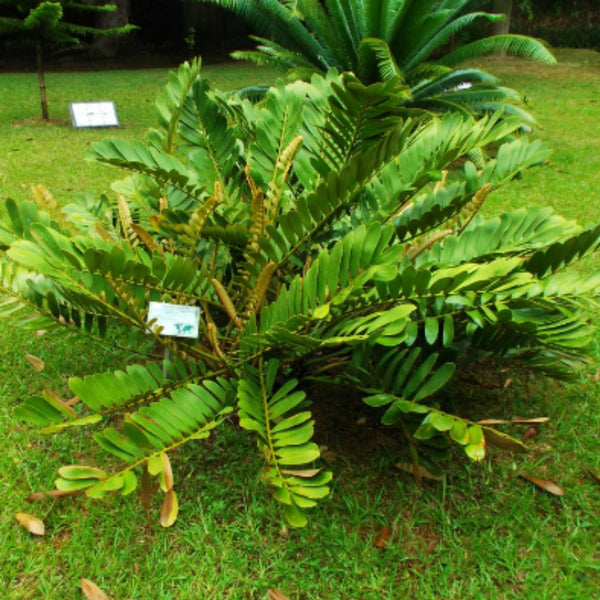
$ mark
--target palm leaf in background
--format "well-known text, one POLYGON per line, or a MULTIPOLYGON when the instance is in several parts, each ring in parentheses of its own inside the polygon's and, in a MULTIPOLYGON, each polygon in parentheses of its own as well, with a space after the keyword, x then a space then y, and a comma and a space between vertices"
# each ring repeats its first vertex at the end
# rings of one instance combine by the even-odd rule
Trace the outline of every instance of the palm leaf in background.
POLYGON ((519 106, 522 102, 517 93, 499 85, 495 79, 478 69, 456 68, 466 62, 489 54, 505 54, 524 57, 547 64, 556 62, 543 42, 525 36, 508 34, 486 37, 454 47, 458 35, 471 29, 475 23, 499 21, 504 16, 482 11, 470 11, 470 0, 385 0, 374 2, 367 0, 301 0, 292 6, 282 0, 196 0, 217 5, 235 13, 247 21, 260 36, 253 38, 260 43, 256 50, 234 53, 234 57, 263 64, 278 65, 291 77, 308 79, 312 73, 334 68, 341 72, 352 72, 365 84, 382 81, 394 81, 405 97, 405 106, 441 112, 459 109, 480 114, 494 111, 499 108, 521 117, 525 126, 533 124, 533 118, 519 106))

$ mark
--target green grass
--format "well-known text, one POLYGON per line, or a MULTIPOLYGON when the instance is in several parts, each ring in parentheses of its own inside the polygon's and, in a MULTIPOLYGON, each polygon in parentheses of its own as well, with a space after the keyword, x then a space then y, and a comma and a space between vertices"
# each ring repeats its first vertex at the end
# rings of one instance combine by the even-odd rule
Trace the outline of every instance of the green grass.
MULTIPOLYGON (((97 192, 107 191, 118 175, 116 170, 83 160, 84 152, 93 142, 117 135, 128 140, 144 139, 148 128, 155 125, 154 101, 166 84, 168 73, 165 69, 139 71, 104 71, 85 73, 47 73, 46 80, 51 123, 41 121, 37 74, 3 74, 0 78, 0 138, 2 145, 0 156, 0 196, 18 199, 27 198, 32 185, 43 184, 63 203, 74 198, 76 194, 93 190, 97 192), (69 113, 69 102, 114 100, 121 128, 117 129, 72 129, 69 113)), ((233 63, 219 66, 206 66, 204 72, 221 90, 231 90, 241 86, 272 81, 275 76, 273 71, 233 63)))
POLYGON ((558 65, 551 67, 527 64, 515 59, 489 58, 485 65, 493 74, 498 76, 507 84, 522 93, 538 123, 534 134, 549 144, 553 151, 550 166, 529 172, 524 178, 501 190, 499 201, 490 203, 490 208, 494 210, 510 208, 528 203, 554 207, 557 211, 586 223, 600 217, 600 207, 597 202, 599 189, 600 157, 598 150, 598 135, 600 119, 600 54, 584 50, 558 50, 557 55, 558 65))
MULTIPOLYGON (((157 499, 150 524, 135 497, 111 497, 101 501, 68 500, 29 506, 24 500, 31 491, 52 488, 58 465, 86 460, 105 460, 79 431, 46 439, 11 419, 11 411, 21 399, 46 387, 65 391, 67 377, 118 366, 128 357, 91 342, 54 332, 39 336, 0 322, 0 446, 1 547, 0 554, 0 596, 16 600, 80 598, 79 577, 91 578, 116 600, 265 599, 269 588, 279 588, 292 599, 373 600, 382 598, 587 600, 597 596, 600 585, 600 492, 587 470, 600 473, 600 400, 592 366, 575 385, 565 386, 525 377, 507 388, 463 385, 455 401, 477 418, 548 415, 551 419, 531 441, 532 452, 521 457, 493 451, 483 464, 472 464, 457 452, 443 484, 427 484, 422 491, 396 467, 398 446, 391 432, 380 432, 367 407, 336 412, 337 421, 318 430, 319 442, 327 444, 335 478, 331 497, 310 513, 310 525, 301 531, 289 530, 277 515, 277 508, 258 479, 261 465, 252 436, 227 428, 209 441, 174 455, 175 481, 181 504, 179 520, 171 530, 157 526, 157 499), (28 511, 45 517, 47 536, 34 539, 13 520, 16 511, 28 511), (522 472, 557 481, 567 492, 563 499, 548 495, 517 476, 522 472), (392 528, 391 542, 383 549, 373 544, 384 526, 392 528), (29 352, 47 363, 43 373, 36 373, 23 356, 29 352), (367 417, 366 425, 356 425, 359 416, 367 417)), ((0 170, 5 188, 2 194, 24 199, 30 183, 44 183, 61 202, 86 189, 105 191, 118 172, 82 162, 81 156, 87 144, 112 134, 139 139, 153 122, 152 101, 167 79, 164 71, 51 74, 48 84, 54 123, 38 123, 34 75, 2 75, 0 85, 0 170), (68 101, 114 99, 124 128, 117 131, 73 131, 67 121, 68 101)), ((531 203, 550 204, 563 214, 586 221, 600 219, 597 187, 598 157, 594 145, 600 137, 600 106, 592 101, 600 97, 600 54, 570 50, 559 55, 565 62, 554 69, 494 58, 485 65, 527 96, 541 128, 535 132, 555 148, 552 165, 534 170, 490 200, 489 212, 531 203)), ((211 77, 225 87, 273 75, 230 65, 209 70, 211 77)))

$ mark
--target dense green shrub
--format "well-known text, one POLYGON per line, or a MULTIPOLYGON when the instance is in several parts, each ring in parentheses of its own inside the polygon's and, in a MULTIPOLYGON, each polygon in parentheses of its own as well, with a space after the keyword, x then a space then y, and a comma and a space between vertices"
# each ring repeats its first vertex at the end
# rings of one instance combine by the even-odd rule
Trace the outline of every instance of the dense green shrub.
POLYGON ((552 64, 555 60, 542 42, 520 35, 487 35, 485 25, 501 20, 502 16, 483 11, 470 0, 339 0, 198 0, 224 7, 246 20, 261 37, 252 38, 258 43, 256 51, 235 52, 232 56, 283 68, 291 78, 309 78, 313 72, 325 72, 331 68, 354 73, 366 85, 380 80, 394 82, 404 93, 406 106, 438 112, 449 111, 492 112, 502 107, 506 114, 519 114, 526 124, 532 119, 520 106, 522 100, 515 91, 501 86, 496 78, 480 69, 462 67, 465 61, 496 53, 516 55, 552 64), (473 31, 483 34, 468 41, 463 36, 473 31), (474 30, 479 23, 484 26, 474 30))
POLYGON ((172 77, 158 105, 159 125, 144 144, 113 139, 94 146, 91 157, 133 173, 115 184, 117 199, 87 197, 62 208, 43 195, 21 205, 7 199, 0 208, 2 314, 27 327, 65 326, 82 334, 106 337, 115 324, 125 324, 130 342, 146 359, 114 371, 69 380, 74 398, 67 402, 51 391, 25 401, 15 413, 51 434, 69 427, 91 427, 97 444, 124 463, 111 475, 96 467, 73 465, 60 468, 57 488, 65 493, 83 491, 91 497, 149 487, 148 474, 158 476, 164 494, 161 522, 169 526, 178 514, 170 459, 181 445, 205 438, 235 411, 242 427, 255 433, 266 463, 262 476, 294 526, 306 523, 305 510, 327 495, 331 473, 319 468, 319 448, 314 442, 308 383, 351 384, 409 443, 416 467, 453 439, 476 461, 484 457, 487 443, 518 450, 524 446, 503 433, 443 411, 436 396, 460 370, 485 355, 515 362, 552 376, 569 378, 586 354, 591 334, 583 308, 598 291, 599 275, 582 279, 565 267, 599 246, 600 226, 584 229, 547 209, 525 208, 486 220, 477 213, 488 195, 549 155, 542 143, 512 137, 521 120, 495 115, 478 120, 457 113, 424 121, 406 117, 403 101, 383 83, 366 87, 349 75, 315 76, 311 83, 277 84, 258 104, 222 95, 200 76, 200 64, 184 65, 172 77), (198 338, 164 336, 148 314, 151 301, 198 307, 201 311, 198 338), (477 154, 478 167, 465 158, 477 154))

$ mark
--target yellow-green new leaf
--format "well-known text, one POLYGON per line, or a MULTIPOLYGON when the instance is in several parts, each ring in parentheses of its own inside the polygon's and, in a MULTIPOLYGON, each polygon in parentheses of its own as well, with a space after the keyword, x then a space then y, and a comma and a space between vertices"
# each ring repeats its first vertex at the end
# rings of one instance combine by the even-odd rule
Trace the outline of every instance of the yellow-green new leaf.
POLYGON ((469 441, 465 448, 466 453, 472 460, 479 461, 483 460, 486 454, 485 439, 482 428, 476 424, 468 428, 467 433, 469 441))
POLYGON ((284 514, 286 519, 291 526, 299 528, 306 526, 308 522, 307 518, 303 511, 295 504, 290 504, 284 506, 284 514))
POLYGON ((114 476, 109 478, 92 487, 86 491, 86 496, 93 498, 103 498, 107 493, 112 491, 121 490, 124 484, 123 476, 119 475, 114 476))
POLYGON ((121 490, 121 495, 127 495, 131 493, 136 490, 137 486, 137 478, 133 472, 131 470, 123 472, 122 476, 123 482, 123 486, 121 490))
POLYGON ((58 490, 66 492, 73 492, 86 489, 95 485, 99 482, 97 479, 68 480, 63 478, 59 478, 55 481, 55 485, 58 490))
POLYGON ((295 465, 303 465, 319 458, 320 454, 318 446, 312 443, 297 447, 284 447, 276 449, 276 453, 280 463, 288 466, 295 465))
POLYGON ((101 480, 107 478, 106 472, 99 468, 82 465, 67 465, 59 468, 58 473, 62 478, 70 480, 95 479, 101 480))
POLYGON ((155 476, 162 472, 163 464, 162 457, 159 453, 159 455, 154 455, 150 457, 147 461, 147 467, 149 475, 155 476))

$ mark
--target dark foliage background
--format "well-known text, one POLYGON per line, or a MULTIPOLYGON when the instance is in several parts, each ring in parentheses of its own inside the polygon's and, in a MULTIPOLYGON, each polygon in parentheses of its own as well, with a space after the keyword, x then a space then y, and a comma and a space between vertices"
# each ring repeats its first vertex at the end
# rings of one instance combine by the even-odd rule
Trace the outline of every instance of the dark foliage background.
MULTIPOLYGON (((247 36, 250 32, 246 24, 230 13, 218 7, 196 3, 192 0, 115 0, 128 17, 129 22, 139 26, 139 30, 119 43, 117 52, 122 58, 140 53, 162 53, 173 56, 173 61, 178 61, 200 53, 207 61, 226 59, 231 51, 252 46, 247 36)), ((600 49, 600 0, 514 0, 510 27, 512 32, 542 38, 555 47, 600 49)), ((90 40, 80 47, 67 53, 63 50, 51 59, 58 63, 74 56, 96 60, 99 56, 98 45, 90 40)), ((0 67, 2 60, 23 58, 24 46, 14 40, 0 39, 0 67)), ((8 10, 0 5, 0 12, 8 10)))

